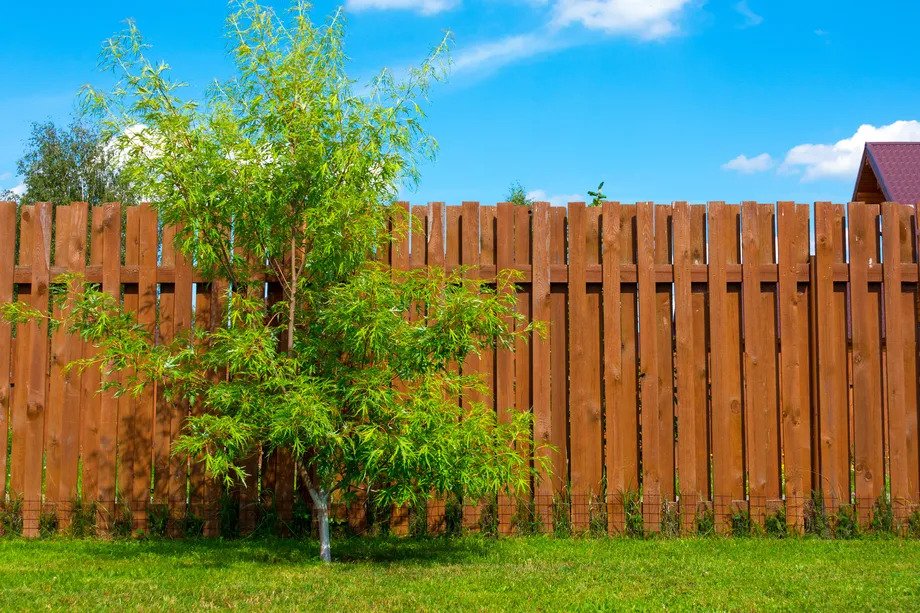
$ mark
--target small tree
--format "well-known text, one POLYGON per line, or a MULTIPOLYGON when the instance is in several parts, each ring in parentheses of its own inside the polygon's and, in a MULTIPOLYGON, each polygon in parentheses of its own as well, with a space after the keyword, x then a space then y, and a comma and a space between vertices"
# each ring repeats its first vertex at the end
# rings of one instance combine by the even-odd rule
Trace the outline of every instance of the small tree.
POLYGON ((533 204, 533 200, 527 196, 527 193, 521 183, 516 181, 509 186, 509 191, 506 197, 506 202, 510 202, 516 205, 523 206, 529 206, 533 204))
POLYGON ((101 137, 99 130, 93 123, 84 120, 72 122, 67 128, 62 128, 49 121, 33 123, 26 151, 17 163, 17 170, 24 180, 26 191, 20 199, 25 202, 50 202, 56 205, 67 204, 76 201, 85 201, 92 205, 115 201, 132 202, 136 200, 129 185, 121 176, 117 151, 101 137))
MULTIPOLYGON (((65 327, 99 346, 98 354, 79 363, 127 373, 115 392, 139 391, 148 381, 159 381, 172 399, 199 403, 204 413, 190 417, 175 451, 204 459, 208 472, 229 482, 248 479, 240 464, 259 450, 283 449, 291 452, 319 519, 322 560, 330 560, 328 514, 332 495, 347 497, 360 487, 381 505, 412 504, 430 495, 459 491, 474 499, 503 490, 526 488, 534 473, 516 446, 529 436, 529 416, 523 412, 502 423, 484 403, 457 404, 458 394, 486 391, 482 379, 450 368, 471 353, 495 346, 513 347, 514 298, 507 277, 498 278, 497 287, 445 270, 392 271, 377 262, 379 250, 406 230, 405 219, 391 203, 401 182, 415 180, 417 158, 432 154, 434 142, 421 130, 421 105, 430 82, 441 75, 447 39, 402 84, 382 73, 366 96, 355 94, 346 75, 341 14, 319 28, 310 23, 307 4, 297 1, 288 20, 250 1, 243 1, 227 21, 238 77, 212 87, 204 103, 182 99, 166 65, 151 63, 135 26, 106 44, 106 63, 121 79, 111 94, 88 89, 88 99, 125 155, 124 171, 134 187, 151 196, 163 222, 177 226, 176 246, 208 275, 229 285, 224 324, 214 330, 197 329, 167 345, 153 345, 147 331, 119 307, 116 299, 89 286, 62 298, 65 327), (262 285, 248 281, 266 272, 278 280, 283 296, 266 311, 262 285)), ((11 320, 39 315, 8 304, 5 315, 11 320)))

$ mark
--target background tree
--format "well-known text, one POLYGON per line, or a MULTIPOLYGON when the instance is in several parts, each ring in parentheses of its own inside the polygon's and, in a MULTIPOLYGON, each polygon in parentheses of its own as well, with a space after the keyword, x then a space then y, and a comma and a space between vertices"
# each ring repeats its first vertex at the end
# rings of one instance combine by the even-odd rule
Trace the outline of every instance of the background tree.
MULTIPOLYGON (((484 403, 457 404, 459 394, 487 392, 482 379, 450 368, 471 353, 495 346, 514 347, 515 298, 505 275, 492 287, 461 273, 440 270, 392 271, 376 261, 381 249, 407 231, 406 219, 391 204, 400 185, 417 180, 417 159, 433 155, 435 142, 421 129, 422 105, 430 83, 444 75, 447 38, 401 83, 384 71, 364 96, 355 92, 345 70, 342 15, 338 12, 321 28, 310 22, 307 3, 297 1, 285 19, 251 1, 242 1, 227 21, 237 78, 213 86, 203 101, 184 100, 165 63, 151 63, 135 26, 106 43, 105 63, 120 79, 110 93, 87 89, 88 105, 102 116, 105 139, 113 139, 124 156, 123 177, 152 199, 164 223, 176 225, 176 246, 211 278, 228 282, 224 325, 214 330, 197 329, 167 345, 154 346, 146 330, 111 297, 91 287, 61 297, 65 326, 99 346, 99 353, 79 364, 129 372, 115 390, 124 394, 157 380, 172 399, 198 403, 204 413, 190 417, 176 451, 203 458, 209 473, 226 481, 251 478, 240 466, 251 454, 280 448, 290 452, 319 519, 322 559, 330 560, 328 517, 330 501, 363 489, 377 505, 412 504, 433 494, 457 493, 475 499, 504 490, 527 488, 535 472, 516 446, 529 438, 530 416, 521 412, 505 423, 484 403), (263 285, 247 281, 265 273, 277 279, 283 297, 266 312, 263 285)), ((8 319, 35 316, 15 304, 5 307, 8 319)))
POLYGON ((26 191, 19 199, 24 202, 51 202, 56 205, 67 204, 76 201, 84 201, 96 205, 106 202, 137 202, 133 191, 120 173, 117 149, 102 137, 98 127, 86 120, 72 122, 68 127, 62 128, 50 121, 32 123, 26 151, 17 163, 17 170, 26 185, 26 191))
POLYGON ((516 205, 525 206, 529 206, 533 204, 533 200, 527 197, 527 193, 521 183, 516 181, 509 186, 509 191, 504 201, 510 202, 516 205))

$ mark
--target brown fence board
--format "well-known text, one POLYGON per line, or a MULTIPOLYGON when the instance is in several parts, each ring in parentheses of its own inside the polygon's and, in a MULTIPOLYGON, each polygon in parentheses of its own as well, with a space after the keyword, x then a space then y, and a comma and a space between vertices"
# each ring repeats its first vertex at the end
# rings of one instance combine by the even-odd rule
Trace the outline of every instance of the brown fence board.
POLYGON ((645 530, 658 531, 662 491, 663 469, 660 450, 660 433, 659 394, 668 394, 670 390, 660 390, 657 332, 656 291, 654 273, 655 237, 653 204, 647 202, 637 204, 638 257, 637 262, 639 314, 639 370, 642 466, 643 510, 645 530))
POLYGON ((786 482, 787 524, 797 531, 803 530, 804 502, 811 489, 812 468, 811 461, 811 429, 810 342, 808 308, 809 304, 808 289, 800 287, 795 274, 798 265, 808 261, 809 235, 807 206, 798 206, 791 202, 783 202, 778 206, 778 237, 780 273, 779 290, 781 348, 780 363, 782 431, 786 482))
POLYGON ((759 265, 772 261, 772 222, 765 234, 766 222, 772 221, 766 206, 751 201, 742 205, 743 302, 745 399, 744 409, 746 424, 746 446, 749 467, 750 507, 752 518, 759 523, 763 522, 768 498, 778 498, 778 480, 779 439, 777 429, 775 363, 776 348, 774 323, 771 313, 774 309, 771 292, 765 294, 759 272, 759 265))
MULTIPOLYGON (((567 285, 557 283, 551 285, 549 330, 550 340, 550 372, 552 419, 551 441, 554 449, 552 453, 552 479, 554 495, 564 494, 570 483, 570 477, 568 423, 569 391, 568 368, 568 306, 567 285)), ((565 266, 567 250, 566 210, 559 207, 553 207, 550 212, 550 265, 565 266)))
MULTIPOLYGON (((706 283, 693 283, 691 287, 691 295, 693 338, 691 349, 693 353, 692 364, 692 371, 694 398, 693 403, 696 422, 695 429, 697 495, 704 501, 710 501, 710 481, 709 399, 708 309, 706 283)), ((707 249, 706 244, 706 209, 702 206, 692 206, 690 210, 690 266, 705 266, 707 249)))
MULTIPOLYGON (((3 477, 0 481, 0 499, 6 499, 6 479, 8 464, 6 443, 10 430, 11 389, 12 375, 12 326, 4 320, 0 320, 0 434, 3 438, 2 453, 0 453, 0 473, 3 477)), ((0 202, 0 303, 9 303, 13 297, 13 277, 16 255, 15 251, 16 241, 16 204, 11 202, 0 202)))
MULTIPOLYGON (((71 501, 76 494, 77 478, 80 447, 80 434, 83 375, 78 369, 72 369, 65 373, 67 365, 83 356, 83 344, 78 336, 70 334, 62 327, 53 331, 51 341, 51 366, 49 376, 49 403, 46 424, 46 471, 45 494, 47 499, 59 502, 71 501)), ((56 211, 56 236, 61 238, 57 241, 55 252, 55 263, 77 274, 85 268, 87 216, 87 203, 76 203, 71 205, 58 207, 56 211)), ((61 512, 60 517, 63 526, 70 520, 68 514, 61 512)), ((61 317, 61 306, 54 306, 55 317, 61 317)))
MULTIPOLYGON (((636 283, 622 283, 622 273, 619 286, 620 302, 620 320, 622 380, 616 400, 618 406, 623 408, 617 411, 621 433, 623 468, 623 490, 614 493, 621 499, 623 493, 629 491, 638 492, 640 484, 639 459, 639 381, 638 310, 638 288, 636 283)), ((621 265, 635 266, 637 262, 638 244, 636 206, 621 206, 619 259, 621 265)))
POLYGON ((835 513, 838 506, 849 501, 848 433, 848 417, 845 295, 833 281, 833 265, 840 260, 842 237, 842 210, 829 203, 816 203, 816 258, 817 274, 816 285, 818 310, 825 321, 818 327, 819 414, 820 450, 820 481, 818 486, 824 493, 828 509, 835 513))
POLYGON ((686 202, 675 204, 673 220, 674 263, 674 300, 675 352, 676 357, 675 374, 677 429, 677 458, 682 529, 690 532, 694 525, 697 506, 702 490, 708 489, 705 483, 699 483, 697 467, 701 462, 697 455, 705 452, 705 447, 698 449, 697 429, 699 425, 697 413, 705 410, 705 405, 698 405, 694 358, 694 332, 692 290, 690 277, 691 251, 691 226, 690 211, 686 202))
POLYGON ((608 530, 613 533, 622 532, 624 525, 623 516, 618 507, 622 504, 621 497, 627 483, 625 453, 627 434, 624 428, 626 406, 619 402, 622 391, 622 378, 620 268, 621 224, 620 207, 618 202, 605 202, 603 206, 601 230, 602 252, 603 368, 605 429, 605 453, 607 484, 607 498, 608 530))
POLYGON ((850 293, 853 363, 852 391, 853 397, 855 492, 861 521, 869 518, 872 505, 884 491, 884 463, 882 367, 881 354, 882 322, 882 295, 877 284, 868 284, 869 263, 879 261, 879 239, 877 227, 878 206, 852 202, 848 209, 848 224, 850 255, 850 293))
MULTIPOLYGON (((670 506, 675 498, 675 478, 676 458, 674 430, 675 416, 675 386, 674 339, 672 289, 673 283, 659 283, 656 278, 655 293, 656 299, 655 316, 657 352, 658 400, 659 458, 662 504, 670 506)), ((655 266, 669 266, 672 262, 672 207, 668 205, 654 205, 655 227, 654 258, 655 266)))
MULTIPOLYGON (((47 320, 41 320, 20 324, 17 328, 18 343, 17 368, 12 408, 13 438, 11 481, 12 494, 21 496, 32 503, 23 505, 23 533, 27 536, 37 535, 39 510, 36 503, 41 497, 44 429, 47 406, 47 378, 48 338, 47 320)), ((48 313, 51 228, 51 209, 48 203, 40 203, 33 206, 22 206, 20 238, 20 262, 30 262, 32 272, 28 294, 20 290, 20 300, 38 311, 48 313)))
MULTIPOLYGON (((540 464, 541 460, 551 464, 552 458, 550 447, 552 440, 551 372, 549 330, 532 335, 530 345, 532 365, 532 390, 534 455, 538 473, 534 486, 534 499, 536 515, 543 526, 551 526, 553 485, 550 476, 550 469, 540 464)), ((532 275, 530 312, 532 321, 549 322, 551 315, 551 291, 549 275, 550 265, 550 211, 548 203, 539 202, 532 205, 532 275)))

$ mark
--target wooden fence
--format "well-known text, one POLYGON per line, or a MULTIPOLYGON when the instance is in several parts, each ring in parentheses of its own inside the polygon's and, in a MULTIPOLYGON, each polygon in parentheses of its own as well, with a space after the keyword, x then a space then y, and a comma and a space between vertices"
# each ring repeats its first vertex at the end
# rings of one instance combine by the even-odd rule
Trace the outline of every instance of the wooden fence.
MULTIPOLYGON (((385 254, 394 268, 471 265, 470 273, 492 279, 497 269, 518 269, 517 308, 529 318, 549 323, 549 333, 514 348, 470 357, 461 368, 487 377, 499 416, 514 408, 534 412, 534 439, 552 467, 525 502, 545 528, 558 521, 561 507, 577 530, 605 522, 611 531, 622 531, 633 506, 624 505, 625 493, 641 490, 641 516, 647 531, 677 521, 689 532, 700 517, 711 512, 718 528, 728 531, 732 516, 747 512, 756 524, 783 507, 790 527, 801 529, 813 491, 819 492, 830 516, 847 506, 867 523, 878 500, 890 500, 897 519, 904 519, 920 503, 918 241, 916 207, 896 204, 761 204, 655 205, 651 203, 520 207, 465 204, 412 206, 413 232, 385 254)), ((24 498, 26 533, 36 533, 40 509, 55 509, 64 524, 77 491, 115 513, 117 500, 133 511, 135 527, 144 528, 150 504, 196 510, 209 534, 217 531, 219 489, 205 478, 198 463, 169 454, 189 407, 168 405, 154 387, 135 399, 97 393, 99 372, 64 373, 63 365, 93 349, 61 330, 0 324, 0 430, 10 432, 11 452, 0 455, 0 496, 24 498)), ((0 204, 0 301, 19 300, 48 309, 50 288, 59 272, 78 271, 124 302, 159 340, 191 325, 214 323, 223 289, 204 282, 172 245, 170 228, 160 228, 151 207, 64 206, 0 204)), ((260 500, 289 519, 298 493, 291 459, 278 454, 249 467, 259 478, 232 495, 242 507, 241 526, 251 526, 260 500)), ((502 495, 495 506, 500 531, 511 531, 522 502, 502 495)), ((463 522, 478 526, 485 507, 481 501, 463 501, 463 522)), ((433 501, 426 518, 433 528, 444 523, 445 502, 433 501)), ((406 530, 406 513, 394 513, 393 528, 406 530)), ((347 519, 358 526, 367 520, 352 509, 347 519)))

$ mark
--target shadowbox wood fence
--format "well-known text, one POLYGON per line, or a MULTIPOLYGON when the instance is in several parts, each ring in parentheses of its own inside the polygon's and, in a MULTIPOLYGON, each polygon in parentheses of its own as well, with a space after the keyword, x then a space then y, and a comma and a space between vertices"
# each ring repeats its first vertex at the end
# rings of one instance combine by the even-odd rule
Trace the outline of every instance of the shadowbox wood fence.
MULTIPOLYGON (((474 530, 489 516, 501 533, 520 526, 521 509, 545 529, 566 521, 577 531, 602 526, 615 533, 636 520, 650 532, 669 527, 691 532, 706 514, 724 532, 741 513, 760 525, 782 508, 789 526, 800 531, 811 504, 823 502, 829 516, 846 508, 868 523, 879 500, 889 501, 897 520, 904 520, 920 503, 918 241, 916 206, 896 204, 672 204, 525 206, 464 204, 405 206, 415 220, 411 233, 382 254, 394 268, 461 265, 489 280, 501 269, 518 269, 517 309, 531 319, 548 322, 548 332, 514 348, 470 357, 460 368, 486 377, 500 418, 513 408, 534 413, 534 452, 547 455, 551 469, 526 496, 488 501, 430 501, 421 520, 432 531, 441 530, 451 514, 474 530)), ((34 323, 12 328, 0 322, 0 430, 8 432, 9 450, 0 454, 0 497, 22 501, 25 534, 37 534, 41 514, 54 513, 66 527, 74 499, 98 501, 103 524, 125 508, 135 528, 146 529, 153 507, 167 508, 173 518, 200 517, 206 534, 218 533, 226 499, 237 505, 240 530, 251 530, 268 508, 285 523, 303 498, 290 457, 275 454, 252 460, 248 485, 227 494, 206 478, 198 462, 169 453, 191 407, 166 403, 155 385, 134 399, 99 392, 100 372, 64 372, 63 366, 94 349, 65 332, 34 323)), ((0 203, 0 303, 16 299, 46 310, 57 274, 76 271, 120 299, 159 341, 193 325, 219 325, 219 303, 227 288, 207 283, 173 247, 171 229, 160 227, 152 207, 137 207, 0 203)), ((342 523, 359 532, 370 522, 362 505, 340 509, 342 523)), ((388 519, 391 530, 404 533, 419 510, 396 509, 388 519)))

